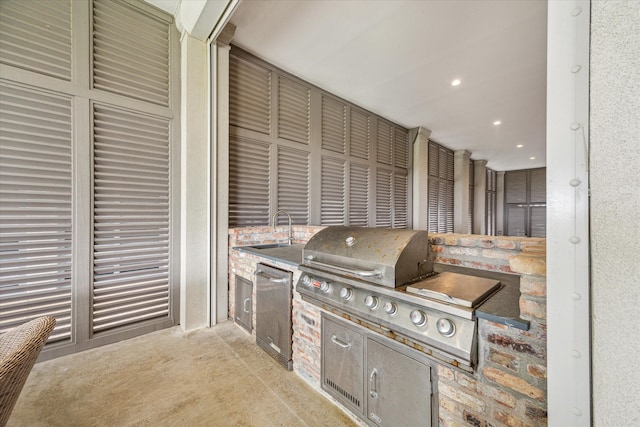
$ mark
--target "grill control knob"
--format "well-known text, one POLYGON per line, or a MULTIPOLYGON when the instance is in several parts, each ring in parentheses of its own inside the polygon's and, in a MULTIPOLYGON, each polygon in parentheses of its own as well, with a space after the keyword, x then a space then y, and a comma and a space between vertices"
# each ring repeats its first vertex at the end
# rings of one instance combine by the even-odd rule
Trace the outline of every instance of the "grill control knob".
POLYGON ((329 293, 331 291, 331 287, 329 283, 325 281, 322 281, 320 284, 320 290, 325 293, 329 293))
POLYGON ((420 327, 425 325, 427 321, 427 317, 425 313, 420 310, 412 310, 410 314, 410 319, 413 324, 420 327))
POLYGON ((310 287, 312 284, 312 278, 311 280, 310 276, 304 276, 302 280, 302 282, 305 286, 310 287))
POLYGON ((346 300, 350 300, 352 297, 353 293, 352 289, 348 288, 342 288, 339 294, 342 299, 346 300))
POLYGON ((397 313, 398 309, 397 304, 396 304, 392 302, 386 302, 383 307, 384 311, 387 313, 391 315, 395 315, 397 313))
POLYGON ((454 335, 455 333, 455 324, 450 319, 444 318, 440 318, 437 322, 437 329, 439 333, 445 337, 450 337, 454 335))
POLYGON ((364 305, 370 309, 373 310, 377 308, 379 302, 377 297, 369 295, 370 296, 365 297, 364 301, 364 305))

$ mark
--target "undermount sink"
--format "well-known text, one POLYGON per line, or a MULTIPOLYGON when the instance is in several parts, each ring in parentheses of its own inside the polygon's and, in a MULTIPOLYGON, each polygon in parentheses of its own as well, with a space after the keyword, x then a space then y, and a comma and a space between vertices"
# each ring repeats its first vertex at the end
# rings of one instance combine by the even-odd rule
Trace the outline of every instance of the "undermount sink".
POLYGON ((270 243, 268 244, 261 244, 248 246, 249 248, 258 249, 267 249, 280 248, 292 246, 290 244, 286 243, 270 243))

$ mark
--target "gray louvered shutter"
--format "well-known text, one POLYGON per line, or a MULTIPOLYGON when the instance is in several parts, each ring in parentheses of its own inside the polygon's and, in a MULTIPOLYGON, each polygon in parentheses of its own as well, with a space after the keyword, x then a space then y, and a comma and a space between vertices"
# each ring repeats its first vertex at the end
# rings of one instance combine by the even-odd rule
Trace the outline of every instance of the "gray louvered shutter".
POLYGON ((349 130, 350 134, 350 156, 366 160, 369 160, 370 144, 370 126, 371 120, 370 115, 355 108, 350 108, 350 126, 349 130))
POLYGON ((530 237, 537 237, 546 238, 546 206, 532 206, 530 209, 530 221, 531 233, 530 237))
POLYGON ((433 178, 429 178, 428 185, 428 231, 436 233, 440 232, 438 227, 439 221, 438 222, 439 214, 439 183, 437 179, 433 178))
POLYGON ((507 209, 507 226, 506 235, 511 236, 527 236, 527 228, 526 224, 527 216, 527 208, 515 205, 508 205, 506 211, 507 209))
POLYGON ((327 157, 322 157, 321 185, 321 225, 345 225, 345 164, 344 160, 327 157))
POLYGON ((1 0, 0 5, 0 62, 9 65, 41 74, 69 81, 71 80, 71 0, 1 0))
POLYGON ((269 223, 270 188, 270 148, 269 144, 247 139, 232 137, 230 141, 229 180, 229 227, 240 227, 260 225, 265 225, 269 223))
POLYGON ((349 173, 350 180, 349 193, 349 225, 354 226, 368 226, 369 220, 368 210, 369 198, 369 169, 367 166, 351 163, 349 173))
POLYGON ((546 203, 546 169, 535 169, 531 170, 530 177, 530 203, 546 203))
POLYGON ((169 237, 170 233, 169 186, 170 179, 169 134, 170 120, 102 105, 94 104, 93 115, 94 154, 93 255, 93 331, 98 332, 135 323, 144 320, 169 316, 169 237))
POLYGON ((454 156, 453 152, 435 143, 429 142, 429 231, 441 233, 453 233, 454 204, 454 156))
POLYGON ((322 149, 329 150, 338 153, 344 154, 346 142, 346 105, 331 98, 326 96, 322 96, 322 107, 321 114, 322 120, 321 129, 322 149))
POLYGON ((445 215, 444 213, 445 223, 445 232, 450 233, 454 233, 454 183, 451 181, 447 181, 445 184, 444 197, 445 215))
POLYGON ((407 163, 408 159, 407 155, 408 151, 408 132, 403 129, 398 127, 394 127, 393 150, 393 155, 394 167, 407 168, 407 163))
POLYGON ((271 71, 258 65, 230 55, 229 90, 229 116, 230 124, 237 127, 251 130, 269 135, 271 131, 271 71))
POLYGON ((392 201, 392 172, 387 170, 380 169, 378 168, 376 175, 376 227, 392 227, 392 210, 393 206, 392 201))
POLYGON ((169 62, 168 58, 170 23, 155 17, 121 1, 93 1, 93 87, 99 89, 165 106, 169 104, 169 62))
POLYGON ((527 171, 509 171, 505 173, 505 203, 527 203, 527 171))
POLYGON ((309 144, 310 134, 310 89, 288 78, 280 77, 278 89, 278 136, 281 138, 305 144, 309 144))
MULTIPOLYGON (((305 225, 309 223, 309 152, 282 147, 278 148, 278 209, 283 209, 290 213, 293 223, 305 225)), ((281 215, 279 219, 280 223, 284 223, 287 219, 281 215)))
POLYGON ((393 180, 394 190, 393 227, 396 228, 407 228, 408 222, 407 206, 408 204, 408 182, 407 175, 396 172, 393 180))
POLYGON ((48 342, 69 340, 71 335, 72 215, 72 99, 68 97, 43 91, 0 83, 0 332, 42 315, 54 315, 58 322, 48 342))
POLYGON ((377 162, 388 165, 392 165, 392 126, 384 121, 378 119, 377 136, 377 162))

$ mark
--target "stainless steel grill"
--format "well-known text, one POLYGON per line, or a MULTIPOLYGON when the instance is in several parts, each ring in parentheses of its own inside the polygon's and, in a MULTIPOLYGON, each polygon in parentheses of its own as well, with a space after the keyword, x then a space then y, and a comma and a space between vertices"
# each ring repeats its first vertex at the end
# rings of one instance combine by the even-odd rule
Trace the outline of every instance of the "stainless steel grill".
POLYGON ((310 239, 303 251, 302 274, 295 287, 305 300, 411 345, 427 354, 464 369, 473 370, 477 359, 477 330, 474 310, 501 287, 499 281, 454 273, 433 273, 427 231, 348 227, 327 227, 310 239))
POLYGON ((303 250, 303 265, 321 271, 340 274, 346 277, 366 280, 367 282, 389 287, 397 287, 426 276, 433 271, 433 267, 427 256, 429 252, 428 236, 426 231, 335 226, 323 229, 311 238, 303 250))

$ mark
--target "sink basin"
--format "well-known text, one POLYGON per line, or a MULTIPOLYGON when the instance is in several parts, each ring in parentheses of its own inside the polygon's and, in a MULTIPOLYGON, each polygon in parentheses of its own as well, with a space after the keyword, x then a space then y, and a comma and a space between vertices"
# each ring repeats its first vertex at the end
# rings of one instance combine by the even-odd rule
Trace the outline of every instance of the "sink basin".
POLYGON ((292 246, 290 244, 286 243, 270 243, 268 244, 261 244, 248 246, 249 248, 258 249, 267 249, 280 248, 292 246))

